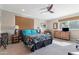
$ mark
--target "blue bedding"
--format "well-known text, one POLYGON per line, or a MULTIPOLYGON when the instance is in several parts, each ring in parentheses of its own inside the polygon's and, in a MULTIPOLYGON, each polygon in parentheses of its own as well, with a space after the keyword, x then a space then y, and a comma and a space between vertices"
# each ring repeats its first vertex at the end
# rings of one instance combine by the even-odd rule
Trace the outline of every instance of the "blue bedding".
POLYGON ((48 34, 38 34, 36 30, 23 30, 22 32, 24 37, 24 41, 23 41, 25 45, 28 45, 26 46, 31 47, 32 51, 33 51, 40 48, 44 46, 52 43, 52 36, 48 34))
POLYGON ((24 30, 22 31, 24 36, 29 36, 38 34, 36 30, 34 29, 26 29, 28 30, 24 30))
POLYGON ((34 35, 28 36, 32 38, 32 41, 28 40, 26 40, 27 44, 27 45, 31 45, 34 46, 32 45, 45 40, 51 39, 51 36, 46 34, 36 34, 38 35, 34 35))

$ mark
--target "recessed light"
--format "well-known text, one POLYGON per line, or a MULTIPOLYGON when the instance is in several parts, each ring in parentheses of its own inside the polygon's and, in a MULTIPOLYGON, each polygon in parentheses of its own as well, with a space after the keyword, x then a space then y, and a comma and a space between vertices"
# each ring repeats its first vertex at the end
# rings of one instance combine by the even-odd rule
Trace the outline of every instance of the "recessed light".
POLYGON ((22 9, 22 11, 25 11, 25 9, 22 9))

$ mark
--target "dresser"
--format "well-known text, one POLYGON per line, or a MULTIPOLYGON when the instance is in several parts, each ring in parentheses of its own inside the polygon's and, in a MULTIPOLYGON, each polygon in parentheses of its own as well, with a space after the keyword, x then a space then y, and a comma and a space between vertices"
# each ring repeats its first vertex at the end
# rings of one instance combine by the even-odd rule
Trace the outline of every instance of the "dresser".
POLYGON ((66 31, 54 31, 54 38, 57 38, 66 40, 70 40, 70 32, 68 31, 64 32, 66 31))

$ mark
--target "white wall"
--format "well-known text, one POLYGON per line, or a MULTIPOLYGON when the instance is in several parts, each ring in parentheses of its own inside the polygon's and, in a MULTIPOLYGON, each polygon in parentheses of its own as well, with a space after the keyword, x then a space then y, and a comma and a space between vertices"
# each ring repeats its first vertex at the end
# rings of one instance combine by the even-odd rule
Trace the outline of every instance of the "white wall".
POLYGON ((2 15, 1 18, 2 16, 1 23, 1 32, 7 32, 11 34, 15 33, 14 32, 15 20, 15 15, 13 13, 6 11, 2 11, 2 15))
POLYGON ((40 27, 43 32, 44 30, 45 29, 41 27, 42 23, 45 23, 45 20, 35 19, 34 20, 34 29, 37 29, 37 27, 40 27))
POLYGON ((42 21, 35 19, 34 20, 34 29, 38 28, 36 27, 41 27, 41 24, 40 26, 41 22, 42 21))
POLYGON ((0 11, 0 34, 1 32, 1 9, 0 11))
MULTIPOLYGON (((57 19, 53 20, 49 20, 45 22, 47 22, 47 26, 49 30, 55 30, 57 29, 53 29, 53 24, 56 23, 60 24, 57 19)), ((60 26, 58 24, 58 29, 56 30, 60 30, 60 26)))

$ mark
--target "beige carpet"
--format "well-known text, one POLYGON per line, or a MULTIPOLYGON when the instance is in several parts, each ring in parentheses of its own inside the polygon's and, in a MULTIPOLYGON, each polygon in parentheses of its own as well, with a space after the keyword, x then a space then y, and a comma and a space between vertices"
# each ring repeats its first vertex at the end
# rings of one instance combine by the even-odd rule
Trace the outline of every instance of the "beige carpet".
POLYGON ((45 47, 39 49, 34 52, 33 52, 29 55, 68 55, 68 52, 78 52, 79 50, 75 48, 77 47, 75 47, 76 45, 77 44, 71 41, 68 41, 54 38, 54 39, 52 43, 52 44, 49 45, 45 47))
POLYGON ((74 44, 73 43, 73 42, 65 40, 58 39, 54 38, 56 40, 53 40, 53 43, 58 45, 61 46, 66 46, 74 44))
POLYGON ((14 44, 9 44, 7 47, 7 49, 4 49, 2 46, 0 49, 0 55, 25 55, 31 53, 30 49, 26 48, 22 42, 14 44))

